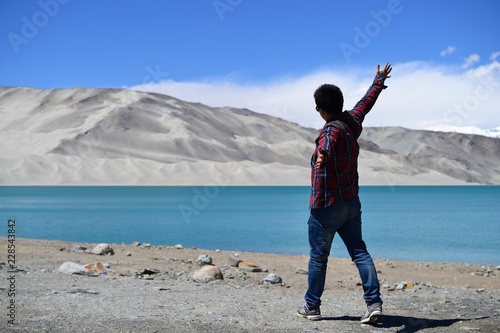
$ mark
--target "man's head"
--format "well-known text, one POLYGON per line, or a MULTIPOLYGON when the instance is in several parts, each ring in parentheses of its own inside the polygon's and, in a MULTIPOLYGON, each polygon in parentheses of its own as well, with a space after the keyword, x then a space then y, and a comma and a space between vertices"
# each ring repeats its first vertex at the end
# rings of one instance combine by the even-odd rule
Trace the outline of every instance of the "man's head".
POLYGON ((343 95, 339 87, 332 84, 322 84, 314 93, 314 97, 317 108, 318 107, 328 114, 332 115, 341 114, 343 110, 343 101, 344 103, 343 95))

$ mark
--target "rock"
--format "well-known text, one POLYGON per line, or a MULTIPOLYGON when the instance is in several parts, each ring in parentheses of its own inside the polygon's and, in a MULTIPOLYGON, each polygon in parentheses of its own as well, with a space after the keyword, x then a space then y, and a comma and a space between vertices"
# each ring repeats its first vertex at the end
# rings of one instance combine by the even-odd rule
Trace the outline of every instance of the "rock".
POLYGON ((270 274, 264 278, 263 282, 265 283, 278 284, 282 283, 282 279, 279 275, 272 273, 270 274))
POLYGON ((137 247, 141 245, 143 243, 139 242, 135 241, 137 242, 134 242, 130 245, 134 246, 138 246, 137 247))
POLYGON ((260 272, 263 270, 254 263, 250 262, 239 261, 237 267, 240 269, 251 272, 260 272))
POLYGON ((72 249, 73 252, 84 252, 88 249, 84 246, 80 245, 74 245, 72 249))
POLYGON ((232 255, 231 255, 229 259, 230 266, 233 267, 238 267, 238 265, 242 260, 237 257, 238 256, 232 255))
POLYGON ((198 282, 206 283, 220 279, 221 280, 223 279, 223 275, 222 272, 219 267, 215 266, 205 266, 200 269, 194 272, 192 277, 193 281, 198 282))
POLYGON ((101 255, 105 255, 107 254, 114 255, 114 250, 108 245, 110 244, 102 243, 94 247, 92 251, 92 254, 101 255))
POLYGON ((160 270, 156 269, 144 269, 143 271, 138 274, 141 275, 150 275, 159 274, 160 272, 160 270))
POLYGON ((199 255, 197 259, 196 258, 196 263, 201 266, 206 265, 212 265, 212 257, 211 257, 207 255, 199 255))
POLYGON ((129 252, 127 252, 126 256, 131 256, 133 255, 129 252))
POLYGON ((83 289, 77 288, 79 289, 75 289, 68 291, 67 292, 71 294, 75 294, 79 295, 81 294, 98 295, 99 293, 99 292, 91 290, 83 289))
POLYGON ((174 247, 174 248, 179 249, 183 249, 183 246, 180 244, 176 244, 174 247))
POLYGON ((397 290, 401 290, 405 289, 405 282, 401 282, 397 284, 395 289, 397 290))
POLYGON ((410 289, 414 287, 414 283, 410 281, 411 282, 405 281, 398 283, 395 288, 395 290, 401 290, 410 289))
POLYGON ((308 270, 304 269, 300 269, 302 268, 298 269, 294 272, 297 274, 308 275, 308 270))
POLYGON ((66 274, 81 274, 79 275, 89 274, 89 272, 86 268, 85 266, 72 262, 65 262, 58 268, 59 272, 66 274))
POLYGON ((107 272, 106 266, 99 262, 95 262, 97 263, 90 263, 84 266, 87 271, 92 274, 106 274, 107 272))
POLYGON ((141 272, 137 272, 136 275, 145 280, 153 280, 157 277, 160 272, 160 270, 156 269, 145 269, 141 272))

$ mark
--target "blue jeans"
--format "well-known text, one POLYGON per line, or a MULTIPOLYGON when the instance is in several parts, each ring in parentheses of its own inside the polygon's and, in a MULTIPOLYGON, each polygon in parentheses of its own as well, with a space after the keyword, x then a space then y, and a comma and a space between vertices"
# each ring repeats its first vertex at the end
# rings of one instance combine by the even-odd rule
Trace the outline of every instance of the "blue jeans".
POLYGON ((308 289, 305 295, 305 300, 309 308, 318 308, 321 304, 321 297, 324 289, 328 259, 330 252, 333 239, 336 233, 340 235, 347 249, 352 260, 356 265, 360 275, 364 292, 364 298, 367 305, 375 303, 382 303, 380 296, 380 287, 375 266, 371 257, 362 238, 361 217, 361 204, 358 196, 350 201, 342 201, 334 204, 326 208, 312 209, 310 215, 308 223, 310 250, 310 255, 308 279, 308 289))

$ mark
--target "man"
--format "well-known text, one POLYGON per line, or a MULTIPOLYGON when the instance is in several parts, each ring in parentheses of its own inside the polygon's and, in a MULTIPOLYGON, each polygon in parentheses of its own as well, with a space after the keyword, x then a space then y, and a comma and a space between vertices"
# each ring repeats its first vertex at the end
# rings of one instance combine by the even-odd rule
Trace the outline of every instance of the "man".
POLYGON ((361 319, 362 323, 376 324, 382 318, 382 302, 377 274, 373 261, 362 238, 361 219, 361 206, 358 195, 359 188, 358 183, 357 161, 359 153, 359 146, 357 140, 361 133, 364 117, 372 108, 382 90, 386 88, 383 81, 390 77, 391 65, 387 62, 383 70, 378 64, 375 79, 365 95, 355 106, 353 110, 343 112, 343 94, 337 86, 329 84, 321 85, 314 93, 317 111, 326 122, 316 141, 316 147, 311 160, 311 173, 312 189, 310 199, 310 214, 308 225, 310 252, 308 286, 303 307, 299 308, 297 314, 309 320, 321 320, 321 296, 324 290, 328 258, 334 236, 337 232, 342 239, 352 260, 356 264, 362 283, 367 310, 361 319))

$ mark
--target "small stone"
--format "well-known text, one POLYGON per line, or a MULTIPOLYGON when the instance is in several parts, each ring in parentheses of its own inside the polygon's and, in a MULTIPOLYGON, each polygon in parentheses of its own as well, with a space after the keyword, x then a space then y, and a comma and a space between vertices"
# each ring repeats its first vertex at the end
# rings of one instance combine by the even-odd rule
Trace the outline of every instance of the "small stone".
POLYGON ((483 292, 487 289, 483 288, 479 288, 475 290, 478 292, 483 292))
POLYGON ((308 270, 300 268, 301 269, 298 269, 294 272, 297 274, 308 275, 308 270))
POLYGON ((398 290, 404 290, 406 285, 406 283, 405 282, 401 282, 397 284, 395 289, 398 290))
POLYGON ((251 272, 260 272, 263 270, 254 263, 250 262, 239 261, 237 267, 240 269, 251 272))
POLYGON ((84 246, 80 245, 74 245, 72 249, 73 252, 83 252, 87 250, 88 249, 84 246))
POLYGON ((107 273, 107 270, 102 263, 98 262, 94 263, 90 263, 84 266, 87 271, 92 274, 99 274, 103 273, 103 274, 107 273))
POLYGON ((282 279, 279 275, 272 273, 270 274, 264 278, 263 282, 265 283, 278 284, 282 283, 282 279))
POLYGON ((215 266, 205 266, 200 269, 194 272, 192 277, 193 281, 198 282, 207 283, 211 281, 219 280, 223 280, 223 276, 222 272, 219 267, 215 266))
POLYGON ((114 255, 114 250, 108 245, 110 244, 102 243, 100 244, 99 244, 93 248, 92 253, 98 255, 105 255, 107 254, 114 255))
POLYGON ((129 257, 133 255, 129 252, 127 252, 126 256, 130 256, 129 257))
POLYGON ((95 295, 99 294, 99 292, 91 290, 83 289, 77 288, 79 289, 76 289, 68 291, 68 293, 73 294, 78 294, 76 295, 85 294, 95 295))
POLYGON ((199 255, 197 259, 196 258, 196 263, 201 266, 206 265, 212 265, 212 258, 210 256, 206 255, 199 255))
POLYGON ((143 243, 139 242, 135 241, 137 242, 133 242, 132 245, 133 246, 137 246, 137 247, 141 245, 143 243))
POLYGON ((183 246, 181 244, 177 244, 173 247, 176 249, 183 249, 183 246))
POLYGON ((156 269, 145 269, 140 273, 138 274, 141 275, 150 275, 159 274, 160 272, 160 270, 156 269))

